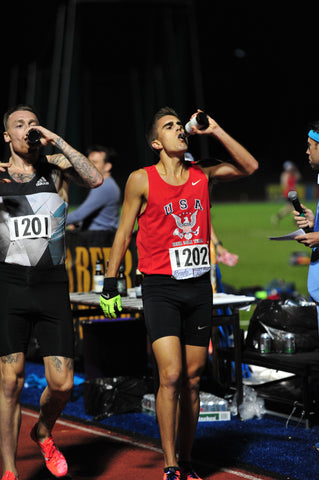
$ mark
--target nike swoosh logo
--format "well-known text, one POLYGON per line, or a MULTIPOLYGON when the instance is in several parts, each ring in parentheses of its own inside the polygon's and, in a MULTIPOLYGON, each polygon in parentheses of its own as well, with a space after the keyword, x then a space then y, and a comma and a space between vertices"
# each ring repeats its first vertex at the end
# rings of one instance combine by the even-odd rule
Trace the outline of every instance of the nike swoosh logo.
POLYGON ((204 326, 200 326, 196 327, 199 329, 197 330, 201 330, 209 327, 208 326, 208 325, 204 326))
POLYGON ((193 186, 199 183, 201 180, 199 180, 195 182, 192 182, 192 186, 193 186))

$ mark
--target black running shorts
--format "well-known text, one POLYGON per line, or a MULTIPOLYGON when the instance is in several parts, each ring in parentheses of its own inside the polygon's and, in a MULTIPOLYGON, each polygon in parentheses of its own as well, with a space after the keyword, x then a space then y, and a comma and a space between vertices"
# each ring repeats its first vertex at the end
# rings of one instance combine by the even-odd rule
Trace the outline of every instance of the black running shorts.
POLYGON ((42 356, 60 356, 74 358, 74 336, 72 315, 69 297, 68 280, 64 264, 47 269, 32 267, 28 267, 12 264, 0 263, 0 356, 21 352, 26 353, 31 335, 36 337, 40 345, 40 352, 42 356))
POLYGON ((143 297, 145 321, 149 336, 152 343, 159 338, 166 336, 178 336, 181 340, 182 344, 198 346, 208 346, 211 333, 212 311, 212 288, 210 280, 210 274, 209 273, 200 277, 183 280, 178 280, 166 275, 145 275, 143 281, 143 297))

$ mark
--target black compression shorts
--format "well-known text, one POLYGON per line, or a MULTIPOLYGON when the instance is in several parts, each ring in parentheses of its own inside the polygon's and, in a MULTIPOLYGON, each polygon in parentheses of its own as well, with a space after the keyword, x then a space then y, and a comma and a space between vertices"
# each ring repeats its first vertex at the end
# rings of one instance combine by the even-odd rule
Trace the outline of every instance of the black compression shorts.
POLYGON ((28 348, 29 341, 32 334, 36 337, 40 345, 40 352, 42 356, 60 356, 74 358, 74 336, 72 315, 69 297, 68 280, 64 265, 55 266, 48 269, 33 267, 28 267, 12 264, 0 263, 0 356, 21 352, 26 353, 28 348))
POLYGON ((143 296, 144 312, 146 325, 151 342, 165 336, 178 336, 181 340, 182 344, 198 346, 208 346, 211 333, 212 309, 212 288, 210 280, 210 274, 208 273, 200 277, 183 280, 178 280, 166 275, 145 275, 143 281, 143 296))

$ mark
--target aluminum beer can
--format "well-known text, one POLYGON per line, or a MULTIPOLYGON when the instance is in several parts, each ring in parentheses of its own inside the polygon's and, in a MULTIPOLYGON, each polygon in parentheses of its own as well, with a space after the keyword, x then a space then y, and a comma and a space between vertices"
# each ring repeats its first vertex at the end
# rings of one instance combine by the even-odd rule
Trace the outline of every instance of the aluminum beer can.
POLYGON ((284 352, 288 354, 296 353, 295 352, 295 335, 292 333, 286 333, 284 339, 285 339, 284 344, 284 352))
POLYGON ((262 333, 260 336, 260 353, 264 354, 272 352, 271 351, 271 338, 269 334, 267 333, 262 333))

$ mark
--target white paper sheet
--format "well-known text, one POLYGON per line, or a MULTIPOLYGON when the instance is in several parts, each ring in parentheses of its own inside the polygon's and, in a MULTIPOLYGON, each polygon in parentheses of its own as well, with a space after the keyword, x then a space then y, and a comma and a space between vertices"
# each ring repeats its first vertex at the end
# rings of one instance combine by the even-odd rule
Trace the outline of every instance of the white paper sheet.
POLYGON ((296 237, 300 235, 305 235, 305 231, 303 229, 299 229, 295 231, 282 236, 273 236, 267 237, 271 240, 283 241, 286 240, 294 240, 295 238, 296 237))

